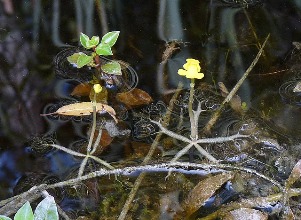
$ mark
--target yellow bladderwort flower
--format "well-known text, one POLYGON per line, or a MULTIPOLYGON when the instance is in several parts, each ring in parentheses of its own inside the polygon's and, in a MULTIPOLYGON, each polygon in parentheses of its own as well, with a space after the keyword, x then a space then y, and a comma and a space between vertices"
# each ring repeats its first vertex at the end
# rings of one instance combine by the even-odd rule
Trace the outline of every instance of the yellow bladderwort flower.
POLYGON ((93 87, 94 91, 96 94, 101 92, 102 90, 102 86, 99 84, 95 84, 93 87))
POLYGON ((199 61, 191 58, 187 59, 186 58, 186 62, 183 66, 184 69, 179 69, 178 72, 179 75, 184 76, 187 78, 192 79, 202 79, 204 77, 204 73, 201 73, 200 70, 201 70, 200 63, 199 61))

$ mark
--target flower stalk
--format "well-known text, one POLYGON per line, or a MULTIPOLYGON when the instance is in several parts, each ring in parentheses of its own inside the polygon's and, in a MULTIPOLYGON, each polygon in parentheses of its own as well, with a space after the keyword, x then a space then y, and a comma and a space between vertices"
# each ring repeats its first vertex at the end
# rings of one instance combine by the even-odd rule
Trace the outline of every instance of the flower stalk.
POLYGON ((193 108, 194 91, 195 83, 195 79, 201 79, 204 77, 204 73, 200 73, 201 68, 200 66, 200 62, 197 60, 189 58, 190 59, 186 59, 187 62, 183 65, 183 69, 179 69, 178 72, 179 75, 184 76, 189 79, 191 80, 190 87, 190 93, 188 107, 189 114, 191 126, 191 140, 195 142, 198 138, 198 118, 195 118, 193 108))
MULTIPOLYGON (((197 111, 193 111, 193 105, 195 88, 195 79, 201 79, 204 77, 204 73, 199 72, 201 71, 200 62, 197 60, 189 58, 190 59, 186 59, 187 62, 183 65, 183 69, 178 69, 178 74, 187 78, 191 80, 190 85, 190 92, 188 105, 188 109, 191 127, 191 132, 190 137, 189 144, 185 147, 174 157, 173 162, 180 158, 183 155, 194 146, 201 154, 211 161, 215 163, 218 161, 210 154, 206 151, 197 143, 198 137, 198 118, 200 111, 200 106, 199 106, 197 111)), ((170 137, 174 137, 176 136, 172 134, 171 133, 170 137)), ((180 139, 184 139, 182 135, 180 139)))
POLYGON ((190 93, 188 107, 189 116, 191 125, 191 139, 192 141, 196 141, 198 138, 198 121, 199 120, 195 119, 193 109, 193 98, 194 94, 195 80, 194 78, 191 79, 190 88, 190 93))

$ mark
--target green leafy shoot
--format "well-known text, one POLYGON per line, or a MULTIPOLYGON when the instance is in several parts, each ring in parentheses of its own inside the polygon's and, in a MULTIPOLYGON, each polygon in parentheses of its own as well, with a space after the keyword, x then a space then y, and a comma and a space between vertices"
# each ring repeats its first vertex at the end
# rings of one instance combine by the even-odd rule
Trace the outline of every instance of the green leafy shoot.
POLYGON ((99 55, 103 55, 105 56, 109 55, 113 55, 111 48, 108 44, 101 43, 96 47, 95 52, 99 55))
MULTIPOLYGON (((95 67, 98 63, 94 63, 94 59, 92 59, 96 56, 104 56, 113 55, 111 47, 115 44, 119 36, 120 31, 111 31, 113 32, 109 32, 102 37, 101 41, 100 43, 100 38, 97 36, 93 36, 90 40, 89 36, 88 36, 83 33, 80 34, 80 41, 82 45, 85 49, 93 49, 93 53, 90 55, 88 55, 82 52, 76 53, 68 57, 67 58, 68 62, 78 68, 82 68, 82 67, 87 65, 88 66, 95 67)), ((121 75, 121 69, 120 64, 113 63, 109 63, 103 67, 103 71, 108 73, 111 74, 121 75)))
POLYGON ((101 43, 103 44, 107 44, 111 47, 115 44, 118 38, 120 31, 111 31, 113 32, 109 32, 102 37, 101 43))
POLYGON ((112 55, 111 47, 115 44, 118 38, 120 31, 112 31, 114 32, 109 32, 103 36, 100 44, 96 47, 95 52, 99 55, 112 55))
POLYGON ((122 75, 121 68, 120 64, 116 61, 112 61, 110 62, 109 62, 101 66, 102 71, 103 71, 108 74, 118 75, 122 75))
POLYGON ((80 41, 83 47, 87 49, 89 49, 93 48, 97 46, 99 42, 99 37, 97 36, 93 36, 90 40, 88 36, 82 33, 80 35, 80 41))
POLYGON ((80 53, 75 53, 72 55, 67 57, 68 62, 73 65, 74 65, 78 68, 81 68, 86 65, 93 66, 94 64, 93 60, 93 56, 86 55, 85 53, 79 52, 80 53))

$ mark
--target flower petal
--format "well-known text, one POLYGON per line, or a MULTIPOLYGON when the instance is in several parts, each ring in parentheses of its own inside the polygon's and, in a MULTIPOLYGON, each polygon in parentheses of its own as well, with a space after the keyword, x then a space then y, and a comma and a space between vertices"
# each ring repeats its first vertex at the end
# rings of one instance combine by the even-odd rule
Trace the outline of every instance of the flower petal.
POLYGON ((179 75, 186 76, 186 78, 193 79, 191 78, 202 79, 204 77, 204 73, 200 73, 201 69, 200 65, 200 61, 195 59, 189 58, 185 60, 187 61, 186 62, 183 66, 184 69, 179 69, 178 72, 179 75))
POLYGON ((186 62, 190 64, 192 64, 199 65, 200 61, 195 59, 189 58, 185 60, 187 61, 186 62))
POLYGON ((178 72, 178 74, 182 76, 186 76, 187 72, 187 71, 183 69, 179 69, 178 72))

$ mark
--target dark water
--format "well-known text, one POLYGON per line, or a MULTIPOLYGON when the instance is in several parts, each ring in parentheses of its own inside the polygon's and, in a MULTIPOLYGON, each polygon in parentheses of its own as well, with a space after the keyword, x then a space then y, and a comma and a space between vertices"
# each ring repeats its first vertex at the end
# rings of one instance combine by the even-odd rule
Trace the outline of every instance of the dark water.
MULTIPOLYGON (((0 182, 0 199, 8 198, 23 188, 15 190, 19 181, 27 178, 40 179, 34 176, 54 175, 60 180, 69 175, 78 167, 80 161, 65 153, 51 149, 38 149, 41 143, 55 143, 72 148, 88 138, 87 132, 92 119, 43 117, 39 115, 64 103, 74 102, 76 99, 70 95, 75 85, 84 79, 64 79, 56 74, 56 55, 67 47, 78 46, 79 33, 83 32, 89 36, 102 35, 109 31, 120 30, 120 36, 114 48, 114 59, 122 60, 130 64, 139 77, 137 87, 147 92, 153 97, 155 105, 164 112, 168 99, 181 80, 184 84, 184 88, 189 88, 189 81, 178 75, 177 71, 189 57, 199 59, 205 76, 202 82, 209 86, 212 93, 219 93, 217 82, 223 82, 229 90, 235 85, 255 57, 265 38, 271 34, 263 55, 237 93, 250 110, 247 119, 251 118, 264 129, 265 137, 256 143, 268 148, 268 140, 275 139, 281 147, 288 149, 292 145, 297 146, 301 134, 299 93, 291 92, 300 78, 298 66, 300 49, 295 42, 301 41, 301 4, 299 0, 286 1, 280 0, 244 1, 218 0, 190 1, 178 0, 156 1, 118 0, 98 1, 87 0, 65 1, 54 0, 52 1, 4 1, 0 3, 0 182), (165 64, 161 58, 166 46, 169 42, 176 42, 175 49, 165 64), (164 107, 160 106, 160 102, 165 102, 164 107)), ((153 137, 144 139, 135 134, 136 120, 130 115, 124 121, 127 129, 133 130, 128 139, 117 138, 112 145, 101 157, 107 161, 119 163, 130 158, 125 149, 128 143, 134 140, 145 144, 151 142, 153 137)), ((228 135, 227 131, 242 121, 230 113, 220 120, 214 130, 214 135, 228 135)), ((82 210, 76 199, 69 195, 67 200, 62 199, 61 206, 67 210, 82 210)), ((96 201, 87 200, 87 206, 91 205, 92 209, 102 198, 95 198, 96 201)), ((287 170, 293 168, 291 163, 279 175, 288 176, 287 170)), ((231 157, 237 154, 225 151, 226 156, 231 157)), ((251 163, 247 165, 253 168, 259 165, 251 163)), ((295 155, 292 163, 297 161, 299 155, 295 155)), ((118 190, 122 194, 122 186, 117 185, 118 190)), ((137 163, 144 158, 135 158, 137 163)), ((183 97, 183 103, 189 99, 183 97)), ((107 191, 113 190, 108 187, 107 191)), ((270 144, 272 148, 276 145, 270 144)))

